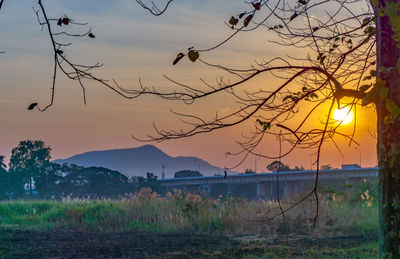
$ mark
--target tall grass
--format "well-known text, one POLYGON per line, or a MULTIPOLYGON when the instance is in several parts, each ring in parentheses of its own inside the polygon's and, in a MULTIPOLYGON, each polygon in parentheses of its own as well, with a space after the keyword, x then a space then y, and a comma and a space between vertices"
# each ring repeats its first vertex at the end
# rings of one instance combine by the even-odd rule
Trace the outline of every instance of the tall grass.
MULTIPOLYGON (((226 199, 208 199, 196 194, 183 195, 179 190, 169 194, 164 198, 146 188, 136 194, 130 194, 118 200, 76 200, 50 201, 8 201, 0 203, 0 226, 39 230, 69 229, 82 231, 109 232, 130 231, 135 230, 157 232, 175 232, 190 231, 204 233, 217 233, 227 235, 282 235, 284 231, 282 216, 272 217, 280 213, 276 202, 261 201, 250 201, 232 198, 226 199)), ((377 201, 371 197, 358 198, 341 196, 337 197, 332 194, 321 194, 319 201, 319 216, 315 229, 311 220, 315 215, 315 201, 309 200, 301 204, 286 214, 287 228, 290 234, 296 235, 367 234, 376 234, 378 227, 377 201)), ((283 208, 291 205, 288 200, 282 204, 283 208)))

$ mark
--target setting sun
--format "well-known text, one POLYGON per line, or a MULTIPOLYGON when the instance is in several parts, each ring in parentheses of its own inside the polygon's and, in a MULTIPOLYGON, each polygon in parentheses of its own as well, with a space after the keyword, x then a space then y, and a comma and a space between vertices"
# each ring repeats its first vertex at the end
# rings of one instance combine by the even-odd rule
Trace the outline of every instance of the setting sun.
POLYGON ((353 111, 349 109, 351 108, 349 107, 344 107, 340 109, 336 109, 333 114, 333 117, 334 119, 337 123, 346 124, 350 123, 353 119, 353 111))

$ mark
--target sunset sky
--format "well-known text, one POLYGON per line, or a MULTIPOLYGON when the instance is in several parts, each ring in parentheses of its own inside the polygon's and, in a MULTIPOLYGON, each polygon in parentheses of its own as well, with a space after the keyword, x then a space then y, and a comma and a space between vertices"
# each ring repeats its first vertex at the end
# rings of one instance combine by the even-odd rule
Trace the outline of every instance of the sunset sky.
MULTIPOLYGON (((190 105, 162 100, 156 97, 147 96, 127 101, 103 86, 87 81, 87 105, 83 104, 82 92, 79 85, 59 73, 54 106, 45 112, 26 110, 29 104, 37 101, 42 107, 50 101, 52 68, 52 55, 47 32, 39 26, 32 7, 37 8, 36 1, 28 0, 6 1, 0 13, 0 51, 5 51, 0 57, 0 154, 9 158, 11 150, 22 139, 42 139, 52 148, 52 159, 65 158, 78 153, 95 150, 135 147, 145 144, 132 139, 131 134, 144 138, 153 132, 153 121, 163 129, 179 129, 183 126, 170 110, 202 115, 208 117, 232 111, 231 103, 221 94, 190 105)), ((186 57, 174 67, 171 63, 179 52, 184 52, 190 47, 207 48, 213 46, 230 35, 232 31, 224 22, 228 21, 231 15, 239 13, 247 6, 241 1, 229 2, 225 0, 175 1, 164 15, 157 17, 152 16, 134 1, 122 0, 109 1, 101 0, 67 1, 43 0, 50 17, 57 18, 65 14, 75 21, 88 22, 96 38, 69 39, 74 44, 66 49, 67 56, 76 63, 93 64, 99 62, 105 65, 94 73, 108 80, 114 79, 126 88, 137 88, 139 76, 145 84, 163 90, 172 88, 172 84, 162 76, 166 75, 186 84, 200 85, 199 77, 211 83, 221 75, 221 71, 209 68, 199 62, 192 63, 186 57)), ((266 28, 241 34, 215 51, 204 53, 203 60, 239 68, 247 68, 256 62, 283 55, 304 56, 304 51, 290 48, 278 47, 268 41, 276 37, 266 28)), ((227 159, 224 153, 240 151, 236 141, 253 128, 252 121, 245 125, 183 139, 153 144, 172 156, 197 156, 216 166, 232 166, 238 159, 227 159)), ((357 149, 339 137, 335 139, 344 157, 330 141, 322 149, 322 164, 330 164, 337 167, 345 163, 359 163, 360 157, 364 167, 376 165, 375 116, 373 110, 358 109, 358 123, 355 138, 361 145, 357 149)), ((303 150, 295 151, 281 161, 292 166, 303 165, 307 170, 315 159, 315 150, 303 150)), ((259 151, 269 155, 278 155, 278 144, 275 137, 271 137, 259 147, 259 151)), ((260 76, 249 83, 248 87, 255 89, 273 89, 273 83, 260 76)), ((255 169, 254 155, 236 170, 255 169)), ((257 171, 261 172, 272 160, 257 159, 257 171)), ((325 115, 322 111, 313 117, 316 127, 320 127, 325 115)), ((354 126, 350 123, 342 126, 341 131, 349 133, 354 126)), ((87 26, 75 30, 86 31, 87 26)))

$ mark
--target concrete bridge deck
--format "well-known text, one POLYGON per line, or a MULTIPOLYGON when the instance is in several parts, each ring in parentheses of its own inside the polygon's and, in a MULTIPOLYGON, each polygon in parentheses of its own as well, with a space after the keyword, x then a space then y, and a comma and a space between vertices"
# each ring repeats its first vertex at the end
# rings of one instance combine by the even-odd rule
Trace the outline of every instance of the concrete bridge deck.
MULTIPOLYGON (((305 171, 294 171, 250 174, 228 175, 226 179, 222 176, 211 176, 184 178, 178 178, 161 180, 161 184, 165 187, 168 192, 174 189, 180 189, 185 193, 189 192, 196 193, 204 193, 213 196, 224 195, 244 196, 250 198, 262 197, 268 199, 277 199, 277 183, 279 179, 280 198, 305 191, 315 183, 316 175, 316 171, 305 171)), ((318 176, 320 185, 333 184, 341 185, 362 183, 363 179, 370 180, 377 179, 378 171, 375 166, 370 168, 358 168, 321 170, 318 176)))

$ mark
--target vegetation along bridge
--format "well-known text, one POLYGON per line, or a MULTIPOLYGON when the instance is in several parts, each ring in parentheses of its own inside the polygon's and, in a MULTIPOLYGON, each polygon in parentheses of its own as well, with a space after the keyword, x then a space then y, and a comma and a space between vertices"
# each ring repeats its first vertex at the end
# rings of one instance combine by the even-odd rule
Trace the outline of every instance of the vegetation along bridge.
MULTIPOLYGON (((223 176, 210 176, 170 179, 165 179, 161 181, 162 186, 165 187, 167 192, 173 191, 173 189, 178 189, 185 193, 202 193, 211 197, 226 196, 233 196, 253 199, 258 198, 263 198, 269 200, 276 200, 278 194, 277 190, 279 186, 279 194, 280 198, 284 198, 304 192, 313 187, 316 177, 316 171, 297 171, 243 174, 223 176)), ((377 179, 378 171, 376 167, 366 168, 361 168, 357 165, 343 165, 341 169, 320 170, 319 175, 319 183, 321 187, 333 186, 339 190, 351 185, 356 185, 366 181, 373 181, 377 179)))

